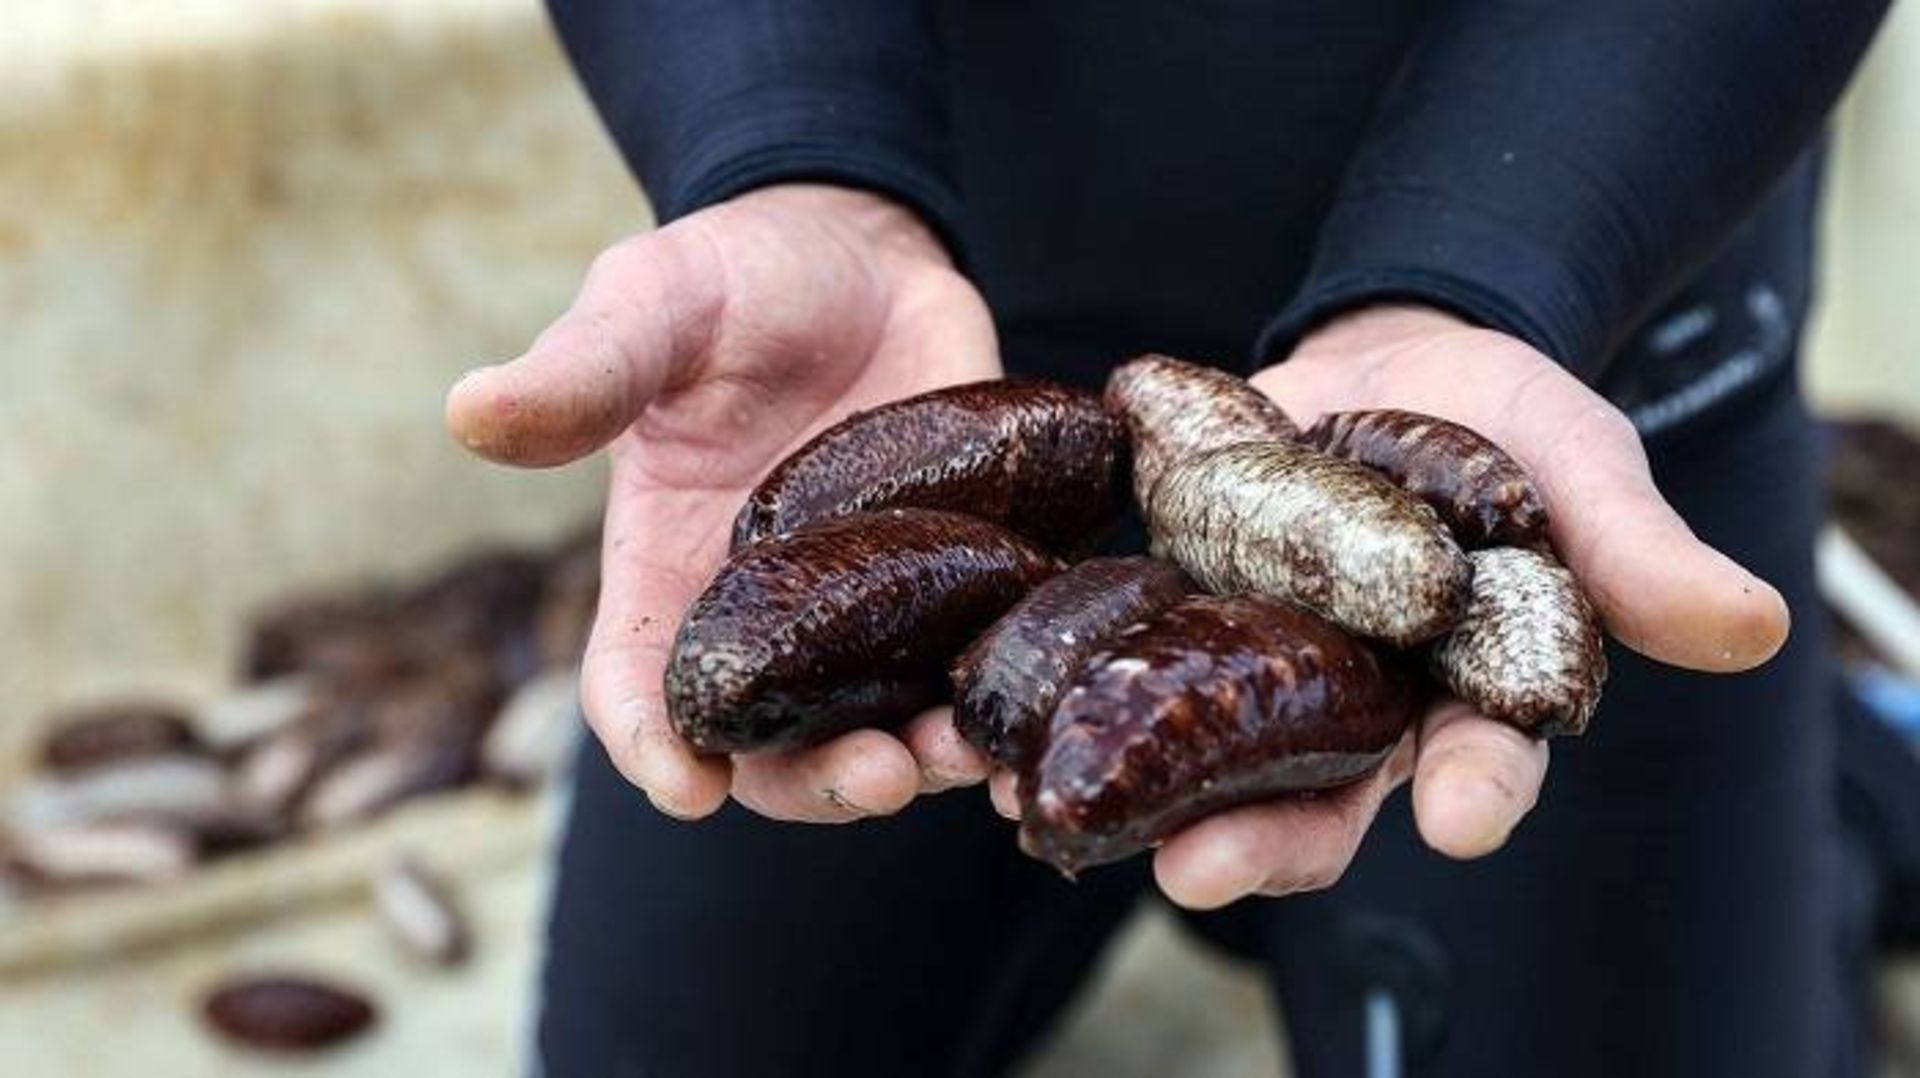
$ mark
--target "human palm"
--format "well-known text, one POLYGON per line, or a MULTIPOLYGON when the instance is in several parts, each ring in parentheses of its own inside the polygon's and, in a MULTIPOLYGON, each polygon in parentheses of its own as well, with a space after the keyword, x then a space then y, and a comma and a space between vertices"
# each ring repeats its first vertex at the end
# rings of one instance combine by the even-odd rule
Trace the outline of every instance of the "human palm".
MULTIPOLYGON (((1779 648, 1787 632, 1788 611, 1776 590, 1696 538, 1655 487, 1639 437, 1624 415, 1558 365, 1516 338, 1419 307, 1375 307, 1339 319, 1314 334, 1285 362, 1256 374, 1253 382, 1304 424, 1332 411, 1396 407, 1449 418, 1485 435, 1528 467, 1549 510, 1551 541, 1590 597, 1612 636, 1628 647, 1670 665, 1708 672, 1735 672, 1763 663, 1779 648)), ((1548 746, 1446 699, 1426 713, 1395 757, 1373 778, 1330 797, 1256 805, 1212 817, 1170 840, 1156 855, 1156 874, 1167 893, 1187 906, 1215 906, 1250 893, 1278 894, 1330 885, 1347 867, 1386 793, 1411 780, 1415 821, 1427 844, 1450 857, 1478 857, 1496 850, 1535 803, 1547 776, 1548 746)))
MULTIPOLYGON (((588 720, 616 766, 666 813, 698 818, 732 797, 778 819, 835 822, 899 810, 918 793, 981 780, 987 763, 957 736, 946 708, 924 714, 895 733, 860 729, 808 750, 702 758, 670 729, 663 702, 664 661, 682 614, 724 556, 734 515, 755 482, 794 447, 853 410, 1000 372, 987 308, 915 217, 875 195, 793 184, 754 192, 616 246, 597 260, 574 305, 517 360, 464 378, 448 398, 449 427, 476 454, 520 466, 555 466, 608 446, 612 460, 601 605, 581 677, 588 720)), ((1730 672, 1762 663, 1785 638, 1787 614, 1777 592, 1695 538, 1655 489, 1636 434, 1618 411, 1525 343, 1427 309, 1381 307, 1354 313, 1314 333, 1288 360, 1253 379, 1303 423, 1334 409, 1401 407, 1454 419, 1495 440, 1533 471, 1553 520, 1551 537, 1619 641, 1656 659, 1692 669, 1730 672)), ((1154 856, 1157 879, 1176 903, 1198 907, 1327 885, 1342 874, 1387 792, 1410 780, 1419 830, 1434 849, 1459 858, 1491 853, 1532 806, 1546 776, 1547 747, 1454 701, 1430 711, 1376 777, 1325 797, 1252 805, 1214 816, 1169 839, 1154 856)), ((1011 775, 995 775, 995 800, 1013 813, 1011 775)))
POLYGON ((725 555, 734 515, 759 477, 806 439, 855 410, 949 384, 995 377, 1000 369, 990 318, 982 301, 912 215, 872 195, 795 184, 762 190, 621 243, 596 260, 573 306, 512 363, 475 372, 456 386, 448 401, 448 425, 471 451, 523 467, 557 465, 607 446, 612 466, 604 532, 602 600, 582 671, 583 700, 590 724, 618 768, 665 812, 691 818, 713 812, 728 796, 776 818, 827 821, 898 810, 922 788, 976 781, 985 771, 978 757, 957 738, 944 711, 928 714, 897 734, 857 730, 811 750, 730 758, 698 756, 670 729, 661 682, 671 640, 684 611, 725 555))

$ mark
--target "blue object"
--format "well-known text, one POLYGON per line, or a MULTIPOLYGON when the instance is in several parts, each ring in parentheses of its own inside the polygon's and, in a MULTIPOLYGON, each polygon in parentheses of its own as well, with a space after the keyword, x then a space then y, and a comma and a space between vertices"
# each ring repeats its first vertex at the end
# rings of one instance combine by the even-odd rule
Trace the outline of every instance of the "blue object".
POLYGON ((1847 679, 1849 691, 1879 719, 1909 739, 1920 741, 1920 683, 1899 673, 1879 665, 1864 665, 1848 670, 1847 679))
POLYGON ((1382 988, 1368 990, 1365 999, 1366 1027, 1366 1078, 1401 1078, 1400 1033, 1399 1009, 1390 991, 1382 988))

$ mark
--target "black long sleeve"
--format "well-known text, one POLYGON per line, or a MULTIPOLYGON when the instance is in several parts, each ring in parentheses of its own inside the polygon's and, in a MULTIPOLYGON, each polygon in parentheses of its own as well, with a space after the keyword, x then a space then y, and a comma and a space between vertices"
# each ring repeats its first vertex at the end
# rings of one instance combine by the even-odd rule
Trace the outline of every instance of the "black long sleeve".
POLYGON ((1340 311, 1387 297, 1424 299, 1524 338, 1586 377, 1595 378, 1624 334, 1723 241, 1816 134, 1887 8, 1884 0, 1471 0, 1452 4, 1429 22, 1385 98, 1322 226, 1314 259, 1301 291, 1263 337, 1262 354, 1277 355, 1312 324, 1340 311))
MULTIPOLYGON (((1228 359, 1259 335, 1259 355, 1277 359, 1306 329, 1345 309, 1394 298, 1425 301, 1522 337, 1609 392, 1624 408, 1678 391, 1741 342, 1747 308, 1763 311, 1767 340, 1789 342, 1804 310, 1815 169, 1806 168, 1757 214, 1776 181, 1814 140, 1885 10, 1886 0, 1301 0, 1262 6, 1166 0, 550 0, 556 23, 594 101, 664 220, 767 182, 820 179, 875 190, 911 205, 964 256, 997 317, 1011 368, 1093 382, 1115 357, 1153 348, 1228 359), (1622 342, 1669 297, 1722 312, 1717 333, 1685 354, 1623 355, 1622 342)), ((1776 347, 1746 374, 1783 369, 1788 358, 1776 347)))
POLYGON ((958 233, 959 201, 953 188, 938 43, 923 5, 905 0, 551 0, 553 21, 600 113, 663 222, 751 188, 778 181, 816 180, 872 189, 910 205, 951 242, 958 233))

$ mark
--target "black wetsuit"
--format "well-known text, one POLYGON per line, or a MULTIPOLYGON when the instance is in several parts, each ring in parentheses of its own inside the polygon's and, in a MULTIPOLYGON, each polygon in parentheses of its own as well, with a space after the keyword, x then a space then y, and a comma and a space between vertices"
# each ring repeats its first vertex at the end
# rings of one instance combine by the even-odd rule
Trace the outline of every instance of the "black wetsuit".
MULTIPOLYGON (((1498 857, 1462 866, 1422 850, 1397 796, 1343 883, 1323 896, 1245 903, 1205 923, 1271 961, 1303 1075, 1358 1074, 1359 996, 1334 970, 1333 944, 1358 914, 1404 918, 1435 938, 1452 972, 1443 1034, 1411 1074, 1820 1076, 1857 1073, 1857 1032, 1830 909, 1831 737, 1810 547, 1818 510, 1810 431, 1794 390, 1794 358, 1808 303, 1820 126, 1883 12, 1870 0, 1304 0, 1184 2, 953 0, 555 0, 556 21, 594 99, 664 220, 770 181, 818 179, 881 191, 920 211, 952 246, 993 307, 1008 368, 1096 385, 1114 360, 1150 349, 1240 366, 1281 358, 1297 335, 1334 312, 1393 298, 1426 302, 1523 337, 1600 388, 1640 425, 1663 490, 1703 537, 1780 585, 1799 616, 1787 651, 1757 674, 1730 678, 1679 673, 1617 651, 1604 709, 1587 739, 1559 743, 1542 804, 1498 857)), ((763 822, 735 808, 699 827, 659 819, 588 746, 560 869, 540 1041, 551 1074, 898 1075, 994 1073, 1046 1025, 1146 882, 1137 862, 1066 885, 1022 857, 976 791, 934 798, 891 820, 819 829, 763 822)))

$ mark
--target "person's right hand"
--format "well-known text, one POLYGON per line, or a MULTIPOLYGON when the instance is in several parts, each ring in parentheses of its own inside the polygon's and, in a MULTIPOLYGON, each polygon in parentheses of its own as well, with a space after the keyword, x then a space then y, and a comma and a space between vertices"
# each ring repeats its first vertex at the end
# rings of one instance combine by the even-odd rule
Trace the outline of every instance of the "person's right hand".
POLYGON ((956 735, 946 708, 921 716, 897 734, 861 729, 806 751, 726 757, 697 756, 669 725, 663 698, 663 670, 681 616, 725 556, 734 516, 762 474, 805 440, 851 412, 944 385, 997 377, 1000 370, 991 319, 982 300, 917 217, 879 196, 833 187, 787 184, 755 191, 614 246, 595 261, 574 304, 518 360, 468 373, 452 390, 447 403, 448 427, 468 449, 493 461, 525 467, 559 466, 610 445, 612 475, 604 530, 602 598, 581 675, 587 719, 616 766, 664 812, 687 819, 711 814, 731 795, 749 808, 778 819, 833 822, 898 811, 920 791, 977 782, 987 773, 984 759, 956 735))

